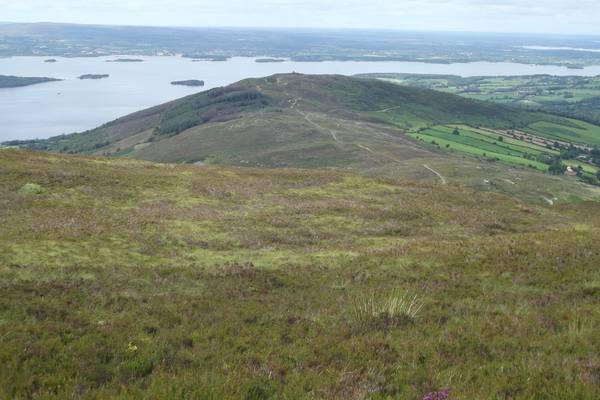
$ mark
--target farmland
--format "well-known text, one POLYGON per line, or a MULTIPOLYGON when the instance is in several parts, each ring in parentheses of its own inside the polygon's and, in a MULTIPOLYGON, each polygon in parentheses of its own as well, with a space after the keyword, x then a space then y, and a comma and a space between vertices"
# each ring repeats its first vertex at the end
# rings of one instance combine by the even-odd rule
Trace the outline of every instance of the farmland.
POLYGON ((503 161, 514 164, 527 166, 544 171, 548 169, 547 165, 536 160, 536 157, 544 153, 551 154, 557 154, 558 152, 554 150, 550 150, 533 144, 524 143, 518 140, 509 138, 505 139, 500 135, 493 135, 489 132, 465 126, 436 126, 411 134, 415 139, 439 145, 439 147, 452 151, 457 151, 503 161))
POLYGON ((373 74, 369 76, 387 80, 398 84, 433 89, 455 94, 474 99, 515 106, 533 110, 542 110, 567 116, 600 125, 600 77, 560 76, 541 75, 521 76, 475 77, 462 77, 450 75, 387 74, 373 74))
MULTIPOLYGON (((410 136, 420 141, 450 152, 469 154, 490 161, 499 161, 518 166, 524 166, 545 172, 549 171, 551 164, 559 162, 564 165, 571 168, 574 172, 591 181, 595 180, 599 170, 595 161, 582 154, 587 154, 584 150, 574 147, 569 147, 570 151, 580 155, 578 159, 570 158, 565 153, 565 147, 558 145, 551 140, 544 140, 553 136, 536 136, 545 126, 549 131, 557 126, 556 125, 536 123, 525 133, 517 131, 494 130, 487 128, 479 128, 463 125, 442 125, 434 126, 409 133, 410 136)), ((563 140, 566 135, 555 135, 563 140)))
POLYGON ((403 129, 412 137, 446 150, 546 171, 554 164, 557 172, 571 166, 587 183, 598 184, 598 168, 600 164, 600 126, 595 115, 596 109, 592 106, 590 114, 586 108, 600 92, 596 90, 600 85, 596 78, 535 76, 526 77, 483 77, 465 78, 441 75, 379 74, 365 76, 394 83, 398 85, 432 89, 482 101, 499 103, 512 107, 537 111, 533 119, 520 119, 509 129, 499 129, 491 117, 486 122, 461 126, 465 131, 463 135, 449 135, 457 125, 435 125, 422 120, 408 118, 401 111, 392 108, 383 110, 386 121, 403 129), (554 106, 559 104, 556 98, 551 105, 545 95, 568 89, 572 91, 562 99, 559 107, 565 116, 545 114, 539 111, 557 112, 554 106), (569 115, 585 119, 570 119, 569 115), (571 92, 578 92, 575 97, 571 92))
POLYGON ((592 146, 596 146, 600 145, 600 127, 582 121, 572 120, 568 120, 567 123, 555 123, 544 121, 537 122, 529 125, 525 130, 532 133, 551 139, 561 140, 571 143, 592 146))

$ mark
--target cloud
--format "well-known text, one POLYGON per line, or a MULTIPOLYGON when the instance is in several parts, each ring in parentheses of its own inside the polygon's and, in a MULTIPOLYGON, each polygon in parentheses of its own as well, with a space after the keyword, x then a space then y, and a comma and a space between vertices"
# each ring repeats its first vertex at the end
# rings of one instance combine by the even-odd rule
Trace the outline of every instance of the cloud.
POLYGON ((406 29, 492 31, 540 31, 600 33, 600 0, 546 0, 542 2, 527 0, 300 0, 174 0, 167 1, 161 0, 0 0, 3 20, 26 21, 58 21, 65 22, 164 25, 211 26, 267 26, 401 28, 406 29))

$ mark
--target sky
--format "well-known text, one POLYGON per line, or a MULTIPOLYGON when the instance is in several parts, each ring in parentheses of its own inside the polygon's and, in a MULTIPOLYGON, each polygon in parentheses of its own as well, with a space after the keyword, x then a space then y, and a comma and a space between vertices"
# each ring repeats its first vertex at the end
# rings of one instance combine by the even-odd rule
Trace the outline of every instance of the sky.
POLYGON ((0 21, 21 22, 60 22, 127 25, 174 26, 296 27, 369 28, 419 30, 497 32, 528 32, 582 34, 600 34, 600 0, 331 0, 87 0, 0 0, 0 21))

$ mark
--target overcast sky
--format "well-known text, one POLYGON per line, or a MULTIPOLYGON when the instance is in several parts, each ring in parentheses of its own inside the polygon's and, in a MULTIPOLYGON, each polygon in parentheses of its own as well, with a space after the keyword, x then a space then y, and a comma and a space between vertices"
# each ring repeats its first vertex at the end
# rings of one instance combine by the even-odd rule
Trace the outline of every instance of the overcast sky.
POLYGON ((112 24, 174 26, 228 26, 386 28, 408 30, 450 30, 473 31, 583 33, 600 34, 600 0, 263 0, 22 0, 0 0, 0 21, 33 22, 43 21, 112 24))

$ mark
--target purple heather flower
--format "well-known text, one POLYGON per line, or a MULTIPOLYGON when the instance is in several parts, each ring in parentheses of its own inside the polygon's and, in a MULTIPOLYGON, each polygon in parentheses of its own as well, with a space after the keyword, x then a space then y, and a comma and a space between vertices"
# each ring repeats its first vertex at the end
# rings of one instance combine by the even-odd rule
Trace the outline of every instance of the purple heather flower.
POLYGON ((422 400, 445 400, 449 399, 449 389, 442 389, 444 390, 433 392, 431 392, 425 395, 422 400))

